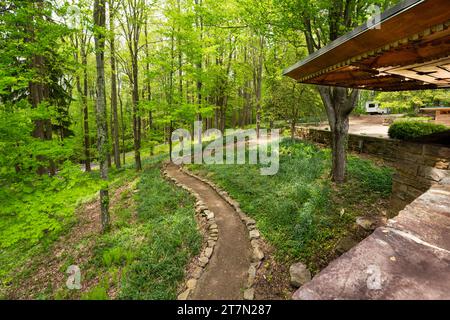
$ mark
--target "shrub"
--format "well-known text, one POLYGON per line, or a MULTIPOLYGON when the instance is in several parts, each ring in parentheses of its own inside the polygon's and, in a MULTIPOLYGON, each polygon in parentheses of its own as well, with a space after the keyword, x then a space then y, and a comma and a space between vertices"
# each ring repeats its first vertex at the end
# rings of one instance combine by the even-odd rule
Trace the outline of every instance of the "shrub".
POLYGON ((418 121, 403 121, 401 122, 397 122, 391 125, 389 129, 389 137, 402 140, 409 140, 428 135, 449 130, 445 125, 441 125, 437 124, 418 121))

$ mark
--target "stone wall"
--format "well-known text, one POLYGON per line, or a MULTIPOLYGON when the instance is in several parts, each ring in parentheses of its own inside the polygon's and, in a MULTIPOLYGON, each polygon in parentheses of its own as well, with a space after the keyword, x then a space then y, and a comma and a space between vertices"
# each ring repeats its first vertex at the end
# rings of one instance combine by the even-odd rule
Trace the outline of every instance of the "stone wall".
MULTIPOLYGON (((393 190, 391 200, 392 213, 396 213, 428 190, 431 186, 440 182, 441 180, 450 175, 450 148, 441 146, 414 143, 397 140, 349 134, 348 149, 355 152, 367 154, 381 158, 389 165, 395 168, 396 172, 393 179, 393 190)), ((331 141, 331 131, 305 127, 296 127, 296 133, 298 138, 329 146, 331 141)))
POLYGON ((441 124, 445 125, 450 126, 450 111, 437 111, 436 114, 435 121, 437 124, 441 124))

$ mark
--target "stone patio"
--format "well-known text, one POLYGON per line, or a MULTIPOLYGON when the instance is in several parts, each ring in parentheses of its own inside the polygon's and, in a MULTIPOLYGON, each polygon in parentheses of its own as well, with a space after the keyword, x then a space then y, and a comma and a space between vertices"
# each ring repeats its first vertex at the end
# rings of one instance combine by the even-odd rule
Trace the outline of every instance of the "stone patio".
POLYGON ((394 218, 389 221, 386 227, 381 227, 355 247, 334 261, 326 268, 294 293, 293 298, 297 300, 328 299, 450 299, 450 178, 446 178, 440 184, 436 185, 409 205, 394 218))

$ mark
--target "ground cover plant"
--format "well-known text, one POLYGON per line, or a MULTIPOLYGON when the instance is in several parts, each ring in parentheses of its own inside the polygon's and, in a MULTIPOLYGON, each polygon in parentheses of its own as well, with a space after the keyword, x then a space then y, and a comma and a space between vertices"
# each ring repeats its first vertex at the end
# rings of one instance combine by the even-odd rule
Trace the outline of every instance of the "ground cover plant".
POLYGON ((189 165, 188 168, 211 179, 226 190, 240 203, 243 210, 257 221, 257 225, 267 240, 275 246, 277 259, 286 263, 302 260, 315 272, 326 266, 331 259, 336 256, 335 248, 339 240, 351 232, 356 217, 371 214, 381 214, 380 210, 385 206, 391 192, 393 170, 383 166, 378 166, 371 161, 354 156, 349 156, 348 167, 348 181, 342 185, 333 185, 328 178, 330 163, 330 149, 322 149, 309 143, 286 139, 280 143, 280 171, 275 176, 260 176, 259 165, 189 165))
MULTIPOLYGON (((110 231, 102 235, 96 227, 99 223, 98 219, 91 219, 78 230, 79 219, 98 209, 97 193, 95 187, 99 185, 97 173, 84 173, 79 170, 71 175, 79 177, 76 183, 72 182, 72 188, 61 188, 61 193, 55 192, 56 196, 43 201, 40 192, 29 196, 30 205, 37 201, 42 205, 36 207, 36 215, 44 216, 36 222, 48 230, 41 235, 24 233, 20 239, 7 237, 9 233, 14 234, 11 229, 19 231, 21 226, 13 223, 1 225, 5 231, 2 236, 11 243, 15 239, 14 246, 6 246, 8 242, 3 242, 2 255, 2 296, 13 298, 92 299, 175 299, 178 286, 184 275, 184 270, 191 257, 198 253, 201 242, 194 217, 193 199, 184 191, 164 180, 161 175, 161 164, 168 157, 159 155, 145 160, 143 172, 138 176, 131 165, 113 174, 111 188, 114 192, 111 214, 112 222, 110 231), (81 290, 69 290, 66 286, 66 268, 73 264, 79 265, 83 276, 81 290), (43 278, 42 282, 29 281, 36 274, 43 278), (46 207, 48 211, 41 210, 41 206, 46 207), (52 210, 62 214, 54 215, 52 210), (53 276, 52 281, 44 281, 53 276), (79 215, 75 214, 76 210, 81 211, 79 215), (93 228, 92 232, 85 231, 93 228)), ((48 178, 50 182, 56 179, 60 183, 64 182, 63 176, 48 178)))

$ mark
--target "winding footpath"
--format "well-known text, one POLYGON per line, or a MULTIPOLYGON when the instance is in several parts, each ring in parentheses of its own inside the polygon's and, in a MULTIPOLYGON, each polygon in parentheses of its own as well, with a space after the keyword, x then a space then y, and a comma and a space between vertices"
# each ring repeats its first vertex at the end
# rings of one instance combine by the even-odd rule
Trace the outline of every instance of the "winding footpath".
POLYGON ((246 226, 234 208, 215 190, 208 184, 180 170, 179 166, 170 163, 166 168, 166 172, 169 177, 176 179, 177 182, 189 188, 198 195, 200 199, 210 211, 214 213, 219 235, 209 262, 201 276, 197 281, 195 287, 189 295, 189 299, 198 300, 210 299, 215 300, 238 300, 243 298, 247 285, 249 270, 252 264, 252 247, 246 226))

